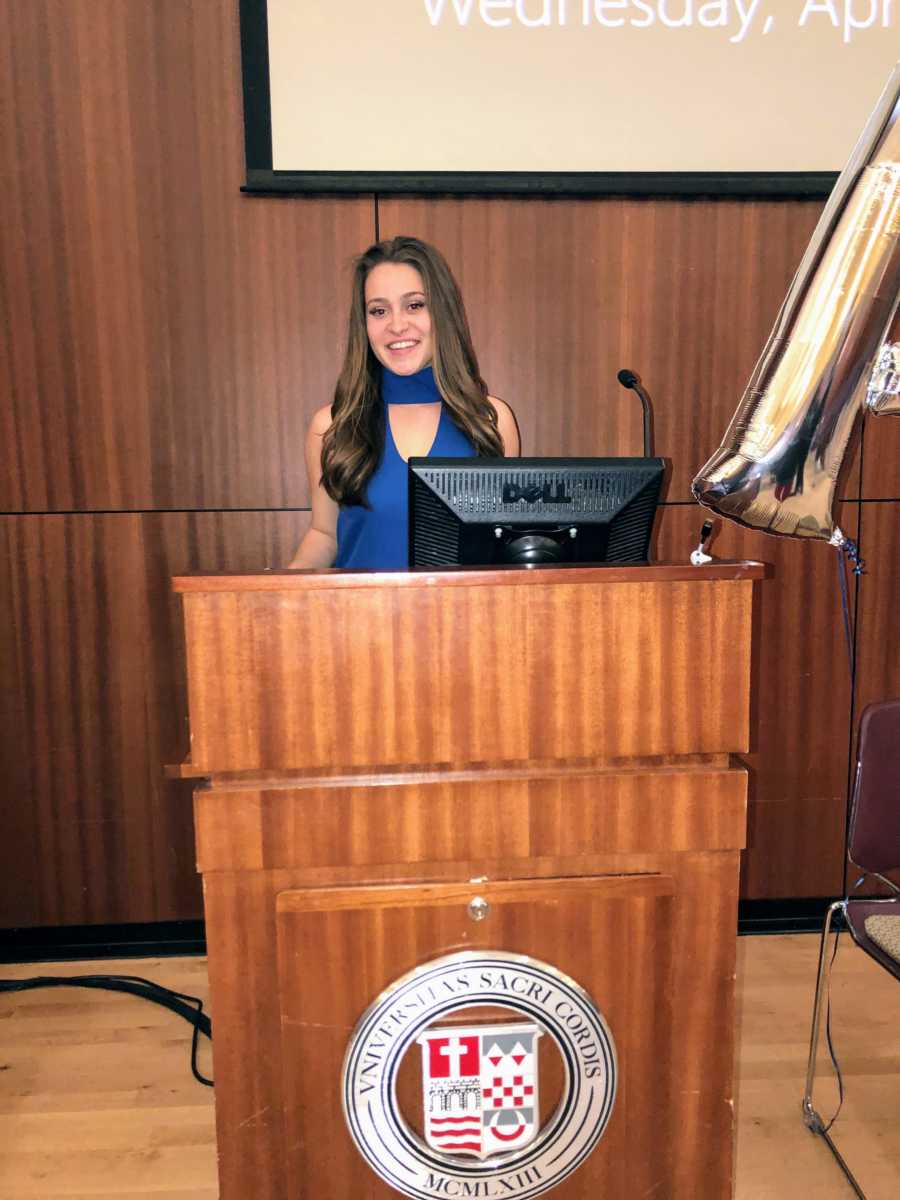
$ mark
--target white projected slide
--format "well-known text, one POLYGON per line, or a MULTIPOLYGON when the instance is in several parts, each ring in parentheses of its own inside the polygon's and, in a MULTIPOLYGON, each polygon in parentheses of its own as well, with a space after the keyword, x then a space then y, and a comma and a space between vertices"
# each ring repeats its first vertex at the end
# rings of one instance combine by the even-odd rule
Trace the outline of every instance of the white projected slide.
POLYGON ((273 169, 279 171, 574 173, 643 172, 825 172, 841 170, 900 53, 900 0, 319 0, 268 0, 273 169))

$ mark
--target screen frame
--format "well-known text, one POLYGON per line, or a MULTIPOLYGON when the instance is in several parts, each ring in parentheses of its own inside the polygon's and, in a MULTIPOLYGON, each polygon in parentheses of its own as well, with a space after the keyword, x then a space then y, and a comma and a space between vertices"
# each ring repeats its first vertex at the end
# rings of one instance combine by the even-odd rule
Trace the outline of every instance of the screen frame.
POLYGON ((826 198, 831 192, 840 172, 423 172, 281 171, 273 169, 272 134, 268 44, 268 0, 239 0, 246 181, 241 192, 256 194, 347 194, 372 193, 543 196, 670 196, 791 197, 826 198))

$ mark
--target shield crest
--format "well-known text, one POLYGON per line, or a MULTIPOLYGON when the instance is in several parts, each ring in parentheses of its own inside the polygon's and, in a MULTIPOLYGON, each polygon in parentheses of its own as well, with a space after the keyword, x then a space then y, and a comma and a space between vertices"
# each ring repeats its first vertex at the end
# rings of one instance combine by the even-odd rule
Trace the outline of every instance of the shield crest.
POLYGON ((520 1150, 537 1136, 539 1120, 537 1041, 542 1031, 534 1022, 485 1026, 432 1028, 417 1039, 422 1051, 424 1127, 427 1144, 446 1155, 472 1155, 482 1160, 494 1154, 520 1150))

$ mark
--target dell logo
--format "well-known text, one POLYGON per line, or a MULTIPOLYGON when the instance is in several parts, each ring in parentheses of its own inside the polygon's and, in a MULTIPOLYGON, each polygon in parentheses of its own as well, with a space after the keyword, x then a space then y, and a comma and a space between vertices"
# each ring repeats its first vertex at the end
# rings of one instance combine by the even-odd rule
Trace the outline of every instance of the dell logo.
POLYGON ((521 500, 528 504, 534 504, 540 502, 551 504, 563 504, 572 503, 572 497, 565 494, 565 486, 562 480, 551 483, 537 484, 522 486, 512 483, 504 483, 502 497, 504 503, 515 503, 521 500))

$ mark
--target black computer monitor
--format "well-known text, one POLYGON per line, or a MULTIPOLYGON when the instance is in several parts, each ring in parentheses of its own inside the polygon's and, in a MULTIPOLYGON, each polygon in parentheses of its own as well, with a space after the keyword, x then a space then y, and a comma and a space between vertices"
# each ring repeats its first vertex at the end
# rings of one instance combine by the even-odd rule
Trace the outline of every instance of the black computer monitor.
POLYGON ((469 565, 627 563, 647 563, 653 523, 664 472, 663 458, 410 458, 409 463, 409 542, 411 567, 445 567, 469 565))

